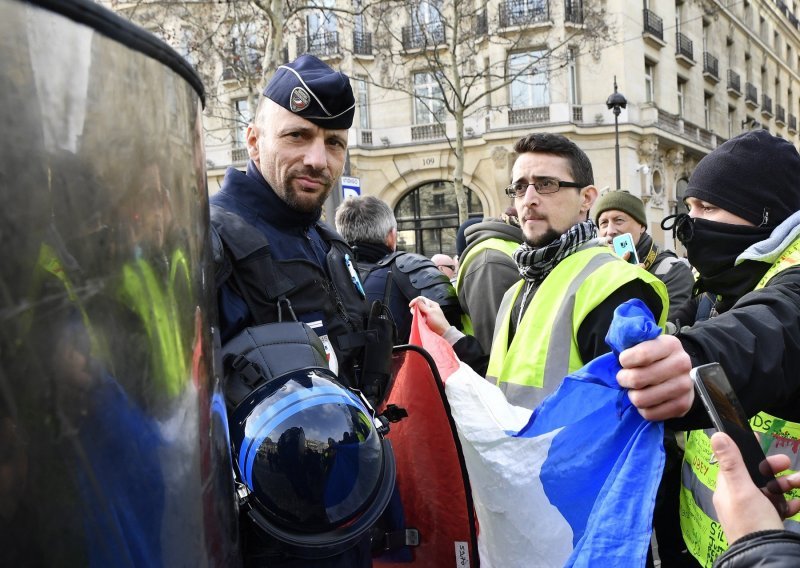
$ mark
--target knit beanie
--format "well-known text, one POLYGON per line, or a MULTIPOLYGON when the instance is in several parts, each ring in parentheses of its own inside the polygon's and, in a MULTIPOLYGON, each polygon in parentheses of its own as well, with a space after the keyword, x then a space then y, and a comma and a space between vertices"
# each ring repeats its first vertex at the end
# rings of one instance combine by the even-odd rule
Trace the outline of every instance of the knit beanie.
POLYGON ((701 160, 691 175, 684 196, 700 199, 749 221, 755 225, 776 226, 800 209, 800 155, 794 146, 786 140, 773 136, 763 129, 742 133, 724 143, 701 160))
POLYGON ((640 199, 629 192, 624 190, 616 190, 605 193, 598 198, 594 206, 594 219, 597 224, 600 215, 605 211, 612 210, 622 211, 628 214, 642 226, 647 227, 647 222, 644 204, 640 199))

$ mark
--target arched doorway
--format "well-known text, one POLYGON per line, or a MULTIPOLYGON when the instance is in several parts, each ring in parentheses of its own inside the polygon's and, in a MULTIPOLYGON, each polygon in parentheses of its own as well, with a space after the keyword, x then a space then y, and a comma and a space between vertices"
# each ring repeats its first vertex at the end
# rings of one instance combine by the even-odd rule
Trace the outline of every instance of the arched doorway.
MULTIPOLYGON (((458 226, 458 210, 452 182, 440 180, 426 183, 410 191, 402 197, 395 207, 395 214, 398 224, 398 249, 417 253, 429 257, 438 253, 454 255, 456 251, 455 243, 458 226)), ((471 189, 467 188, 469 217, 483 217, 483 210, 479 198, 471 189)))

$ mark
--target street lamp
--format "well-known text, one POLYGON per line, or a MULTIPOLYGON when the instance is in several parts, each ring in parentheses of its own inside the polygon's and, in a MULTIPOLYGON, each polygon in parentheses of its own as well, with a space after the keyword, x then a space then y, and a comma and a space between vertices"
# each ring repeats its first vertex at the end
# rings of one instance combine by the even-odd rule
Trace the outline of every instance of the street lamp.
POLYGON ((621 189, 620 168, 620 154, 619 139, 618 118, 622 109, 626 108, 627 104, 627 101, 623 94, 618 92, 617 87, 616 76, 614 76, 614 91, 608 98, 606 102, 608 109, 613 111, 615 119, 615 144, 616 166, 616 189, 621 189))

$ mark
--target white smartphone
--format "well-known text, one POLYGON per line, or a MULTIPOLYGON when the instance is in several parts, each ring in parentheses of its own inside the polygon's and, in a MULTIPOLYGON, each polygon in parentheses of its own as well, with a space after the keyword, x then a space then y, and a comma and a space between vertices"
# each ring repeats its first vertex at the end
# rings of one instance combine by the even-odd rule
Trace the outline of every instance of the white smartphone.
POLYGON ((729 382, 723 369, 719 363, 711 363, 693 368, 690 372, 696 390, 715 428, 729 435, 739 448, 753 482, 760 488, 765 488, 770 481, 774 481, 775 477, 770 473, 764 474, 759 467, 766 457, 751 428, 746 414, 729 382))
POLYGON ((620 257, 624 257, 625 253, 630 253, 627 259, 627 262, 634 265, 639 264, 639 260, 636 251, 632 236, 629 232, 613 238, 612 243, 614 252, 620 257))

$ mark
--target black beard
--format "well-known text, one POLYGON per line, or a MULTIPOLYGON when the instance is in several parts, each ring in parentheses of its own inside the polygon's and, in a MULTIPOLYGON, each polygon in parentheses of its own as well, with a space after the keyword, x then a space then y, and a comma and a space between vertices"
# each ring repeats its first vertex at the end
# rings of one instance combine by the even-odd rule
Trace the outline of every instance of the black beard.
POLYGON ((525 239, 526 244, 534 248, 538 248, 549 244, 559 239, 563 235, 556 230, 551 228, 547 230, 544 234, 540 236, 535 239, 525 239))
POLYGON ((330 187, 323 193, 319 194, 316 200, 310 204, 299 199, 299 192, 294 190, 291 185, 288 185, 284 194, 287 205, 294 210, 302 213, 320 215, 322 210, 323 204, 331 193, 332 187, 330 187))

